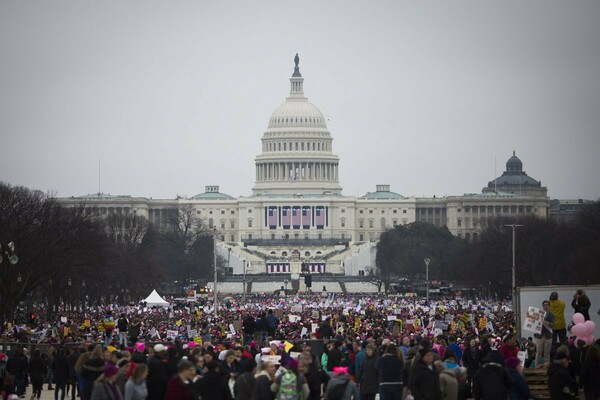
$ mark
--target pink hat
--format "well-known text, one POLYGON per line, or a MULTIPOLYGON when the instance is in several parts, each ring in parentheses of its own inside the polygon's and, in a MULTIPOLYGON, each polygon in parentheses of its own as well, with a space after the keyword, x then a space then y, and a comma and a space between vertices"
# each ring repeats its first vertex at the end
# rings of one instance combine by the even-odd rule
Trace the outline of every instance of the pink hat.
POLYGON ((145 349, 145 343, 141 342, 137 342, 135 345, 135 349, 139 352, 143 352, 145 349))

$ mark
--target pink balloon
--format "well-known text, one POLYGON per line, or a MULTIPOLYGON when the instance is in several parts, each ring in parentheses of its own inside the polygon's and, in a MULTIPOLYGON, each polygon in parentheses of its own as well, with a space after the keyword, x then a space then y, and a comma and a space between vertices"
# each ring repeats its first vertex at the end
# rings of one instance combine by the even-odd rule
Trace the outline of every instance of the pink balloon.
POLYGON ((578 323, 571 328, 571 333, 576 336, 580 338, 582 338, 589 335, 586 334, 587 329, 584 323, 578 323))
POLYGON ((580 313, 576 313, 575 315, 574 313, 572 320, 575 324, 584 323, 585 321, 585 317, 580 313))
POLYGON ((584 324, 586 327, 587 331, 586 336, 589 336, 593 334, 595 330, 596 326, 594 322, 595 321, 589 320, 587 321, 585 321, 584 324))
POLYGON ((594 336, 595 335, 590 335, 586 338, 586 342, 588 346, 589 346, 593 345, 596 340, 594 336))

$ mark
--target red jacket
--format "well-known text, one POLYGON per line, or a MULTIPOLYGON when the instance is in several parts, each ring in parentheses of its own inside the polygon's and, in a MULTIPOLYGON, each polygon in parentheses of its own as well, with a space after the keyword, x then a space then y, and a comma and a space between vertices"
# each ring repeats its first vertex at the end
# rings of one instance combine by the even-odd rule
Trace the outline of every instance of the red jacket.
POLYGON ((169 382, 167 388, 165 400, 193 400, 192 394, 189 388, 179 378, 176 374, 169 382))

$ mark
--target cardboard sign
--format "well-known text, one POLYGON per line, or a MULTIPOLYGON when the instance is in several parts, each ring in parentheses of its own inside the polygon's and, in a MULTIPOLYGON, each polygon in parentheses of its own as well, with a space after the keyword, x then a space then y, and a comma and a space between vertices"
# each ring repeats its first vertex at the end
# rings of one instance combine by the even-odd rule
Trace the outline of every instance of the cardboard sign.
POLYGON ((524 321, 523 329, 537 334, 541 333, 542 329, 542 325, 545 313, 545 311, 535 307, 529 306, 524 321))
POLYGON ((525 351, 519 351, 517 355, 517 357, 521 362, 522 366, 525 366, 525 362, 527 358, 527 352, 525 351))
POLYGON ((188 333, 188 337, 191 338, 196 338, 198 335, 196 330, 189 330, 188 333))
POLYGON ((261 361, 264 362, 272 362, 278 365, 280 364, 281 356, 279 355, 262 355, 261 357, 261 361))
POLYGON ((289 322, 291 323, 295 323, 300 320, 300 317, 296 315, 290 315, 292 314, 288 315, 289 322))
POLYGON ((318 328, 318 324, 314 323, 312 323, 311 326, 311 331, 312 333, 316 333, 318 328))
POLYGON ((300 337, 303 338, 305 336, 307 336, 308 331, 306 327, 303 327, 301 332, 300 337))
POLYGON ((178 331, 174 330, 168 330, 167 333, 167 338, 174 339, 176 339, 178 335, 178 331))

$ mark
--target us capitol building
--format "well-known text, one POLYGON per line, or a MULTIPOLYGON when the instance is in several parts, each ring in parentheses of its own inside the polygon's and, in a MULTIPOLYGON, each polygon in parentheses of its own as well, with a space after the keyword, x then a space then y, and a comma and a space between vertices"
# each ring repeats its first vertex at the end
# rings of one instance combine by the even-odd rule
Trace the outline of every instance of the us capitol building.
POLYGON ((191 208, 209 229, 217 229, 218 253, 228 261, 229 270, 233 275, 250 274, 281 274, 297 280, 300 273, 308 271, 313 274, 340 274, 348 276, 368 275, 374 272, 376 243, 383 232, 397 225, 423 221, 448 228, 453 235, 466 238, 476 238, 482 222, 489 218, 506 215, 515 216, 532 214, 543 218, 547 218, 550 201, 545 187, 524 172, 521 160, 513 153, 506 163, 506 171, 483 187, 482 193, 430 198, 407 197, 392 191, 388 184, 378 184, 374 191, 361 197, 343 196, 339 178, 340 158, 333 152, 332 139, 322 112, 305 97, 298 56, 296 56, 294 71, 290 79, 290 92, 284 103, 275 109, 268 121, 268 126, 262 137, 262 152, 255 157, 256 179, 251 196, 235 198, 220 192, 219 186, 205 186, 205 192, 190 198, 164 199, 99 194, 59 199, 63 205, 76 207, 82 204, 103 217, 113 213, 141 215, 160 227, 167 215, 191 208))

